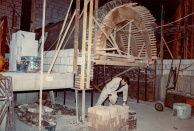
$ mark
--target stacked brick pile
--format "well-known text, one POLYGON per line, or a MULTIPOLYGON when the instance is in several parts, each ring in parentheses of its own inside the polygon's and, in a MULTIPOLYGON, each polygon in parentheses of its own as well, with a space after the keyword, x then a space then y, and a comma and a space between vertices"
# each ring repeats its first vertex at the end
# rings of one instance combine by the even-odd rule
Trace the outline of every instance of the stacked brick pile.
MULTIPOLYGON (((105 106, 100 106, 90 107, 88 110, 88 130, 128 130, 132 127, 128 126, 133 124, 131 122, 132 118, 131 116, 129 120, 129 108, 128 106, 124 106, 114 105, 115 106, 111 106, 107 107, 105 106)), ((135 122, 134 124, 136 124, 135 122)))

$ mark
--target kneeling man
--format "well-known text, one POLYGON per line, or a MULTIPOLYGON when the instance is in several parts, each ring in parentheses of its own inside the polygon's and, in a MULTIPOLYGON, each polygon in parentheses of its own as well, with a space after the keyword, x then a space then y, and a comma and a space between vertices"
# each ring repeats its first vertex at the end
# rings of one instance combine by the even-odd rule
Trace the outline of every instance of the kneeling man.
POLYGON ((113 80, 106 84, 106 85, 103 89, 99 98, 96 104, 97 105, 95 106, 100 105, 107 99, 108 96, 109 98, 109 100, 110 104, 114 105, 116 102, 118 97, 117 94, 119 92, 123 92, 123 106, 127 106, 126 105, 128 94, 128 85, 127 83, 129 82, 129 78, 126 76, 121 77, 123 78, 117 77, 113 79, 113 80))

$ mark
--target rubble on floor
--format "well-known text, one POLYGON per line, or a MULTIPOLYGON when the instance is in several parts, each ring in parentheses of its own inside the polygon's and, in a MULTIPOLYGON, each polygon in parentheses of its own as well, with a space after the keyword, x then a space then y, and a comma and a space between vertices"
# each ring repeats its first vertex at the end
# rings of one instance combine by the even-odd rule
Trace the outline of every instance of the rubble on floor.
MULTIPOLYGON (((70 109, 65 106, 58 104, 53 105, 53 108, 50 101, 45 101, 47 102, 43 104, 42 109, 42 125, 45 126, 53 125, 53 123, 56 123, 56 116, 65 115, 71 115, 75 116, 76 114, 76 113, 75 109, 70 109)), ((39 122, 39 104, 37 104, 38 102, 36 103, 32 103, 20 105, 16 106, 15 109, 17 115, 19 120, 31 126, 38 126, 39 122)))

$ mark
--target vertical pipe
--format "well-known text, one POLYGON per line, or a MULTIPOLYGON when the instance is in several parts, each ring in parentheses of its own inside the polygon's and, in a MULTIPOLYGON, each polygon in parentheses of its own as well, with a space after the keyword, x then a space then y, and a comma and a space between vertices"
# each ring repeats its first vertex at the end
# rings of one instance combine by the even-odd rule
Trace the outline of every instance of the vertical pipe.
POLYGON ((137 103, 139 103, 139 80, 140 72, 140 68, 138 66, 138 82, 137 95, 137 103))
POLYGON ((82 121, 84 124, 85 118, 85 90, 83 88, 82 93, 82 121))
POLYGON ((93 107, 93 95, 94 83, 94 79, 92 83, 92 84, 91 97, 91 107, 93 107))
POLYGON ((78 106, 78 91, 79 90, 75 89, 75 93, 76 103, 76 112, 77 124, 79 121, 79 114, 78 111, 79 113, 78 106))
POLYGON ((64 103, 63 103, 65 106, 66 102, 65 104, 66 100, 66 91, 64 89, 64 103))
MULTIPOLYGON (((105 87, 105 64, 104 66, 103 70, 104 68, 103 73, 103 83, 104 85, 103 86, 105 87)), ((103 101, 102 105, 104 106, 105 101, 104 103, 103 101)))
POLYGON ((163 39, 162 41, 163 33, 163 4, 161 7, 161 41, 160 45, 161 57, 160 55, 161 63, 161 76, 163 76, 163 39))
POLYGON ((147 101, 147 66, 145 69, 145 101, 147 101))
POLYGON ((43 81, 43 59, 44 45, 44 40, 45 26, 45 16, 46 4, 46 0, 44 0, 43 3, 43 14, 42 29, 42 37, 41 52, 41 75, 40 79, 41 77, 40 82, 40 98, 39 105, 40 103, 39 108, 39 131, 41 131, 41 125, 42 111, 42 95, 43 81))

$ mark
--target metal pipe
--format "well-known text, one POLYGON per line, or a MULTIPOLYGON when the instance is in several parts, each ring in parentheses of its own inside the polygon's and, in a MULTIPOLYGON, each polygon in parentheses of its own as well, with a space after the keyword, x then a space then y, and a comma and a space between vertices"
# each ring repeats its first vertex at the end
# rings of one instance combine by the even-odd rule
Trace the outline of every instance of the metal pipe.
POLYGON ((145 101, 147 101, 147 66, 145 69, 145 101))
POLYGON ((139 103, 139 80, 140 72, 140 68, 138 66, 138 82, 137 95, 137 103, 139 103))

